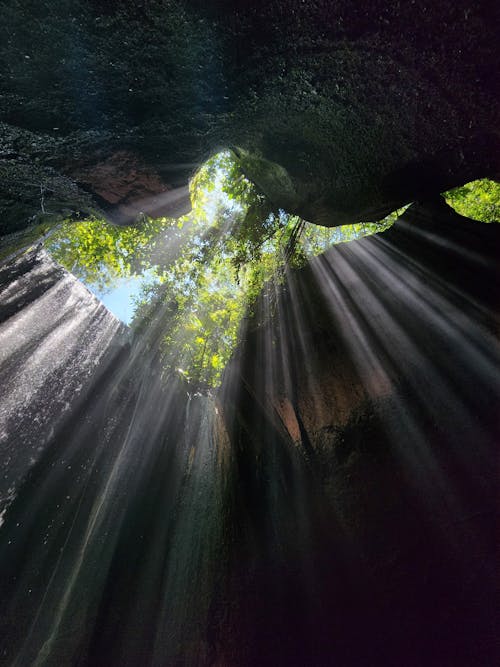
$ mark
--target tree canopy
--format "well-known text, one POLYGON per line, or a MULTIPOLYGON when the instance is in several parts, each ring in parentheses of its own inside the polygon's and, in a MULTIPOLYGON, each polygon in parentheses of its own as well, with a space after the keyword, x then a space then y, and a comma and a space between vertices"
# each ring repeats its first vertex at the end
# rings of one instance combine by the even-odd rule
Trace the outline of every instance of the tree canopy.
POLYGON ((468 183, 462 186, 449 191, 444 194, 447 203, 461 215, 478 221, 487 222, 500 221, 500 184, 494 181, 487 179, 480 179, 468 183))
POLYGON ((217 384, 237 342, 245 315, 250 313, 256 298, 267 281, 281 279, 285 265, 295 268, 302 266, 309 258, 323 252, 333 244, 350 240, 385 229, 396 219, 398 211, 378 223, 363 223, 334 228, 321 228, 274 208, 267 198, 243 175, 237 159, 229 151, 213 156, 197 173, 191 181, 192 212, 178 219, 146 219, 141 225, 128 227, 113 226, 102 220, 63 223, 48 239, 47 246, 53 257, 98 294, 111 290, 117 279, 135 276, 143 277, 140 296, 135 299, 135 311, 132 328, 142 336, 153 329, 157 333, 152 344, 159 346, 165 373, 180 373, 198 386, 209 387, 217 384))

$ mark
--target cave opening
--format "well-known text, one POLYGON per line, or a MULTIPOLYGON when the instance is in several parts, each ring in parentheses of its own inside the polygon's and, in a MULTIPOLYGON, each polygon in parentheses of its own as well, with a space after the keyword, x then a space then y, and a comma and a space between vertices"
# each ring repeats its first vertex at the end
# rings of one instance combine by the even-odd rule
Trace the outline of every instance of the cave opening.
POLYGON ((115 225, 100 219, 64 222, 50 231, 43 244, 53 259, 83 282, 105 305, 138 335, 147 336, 152 327, 164 330, 159 342, 166 377, 179 372, 196 390, 214 388, 220 385, 223 371, 243 335, 242 322, 250 319, 255 301, 265 287, 268 297, 284 284, 285 271, 302 268, 311 259, 338 243, 343 243, 386 230, 405 212, 407 205, 378 221, 333 227, 319 227, 277 208, 244 174, 236 156, 229 150, 215 155, 198 170, 190 183, 191 211, 181 217, 152 219, 142 215, 139 222, 132 226, 115 225))
MULTIPOLYGON (((190 185, 191 211, 180 218, 151 219, 143 216, 135 226, 117 226, 103 220, 66 221, 50 231, 42 244, 52 257, 87 286, 106 307, 138 335, 147 336, 154 321, 163 334, 155 333, 165 377, 178 372, 188 381, 193 391, 219 387, 225 367, 245 334, 242 324, 251 320, 254 303, 264 289, 271 302, 280 288, 286 288, 286 271, 302 269, 312 258, 324 253, 332 246, 386 231, 407 209, 409 204, 393 212, 380 221, 332 227, 319 227, 275 207, 244 174, 236 156, 229 150, 215 155, 198 170, 190 185)), ((497 218, 500 197, 498 184, 483 178, 443 194, 444 200, 462 215, 488 222, 497 218)))

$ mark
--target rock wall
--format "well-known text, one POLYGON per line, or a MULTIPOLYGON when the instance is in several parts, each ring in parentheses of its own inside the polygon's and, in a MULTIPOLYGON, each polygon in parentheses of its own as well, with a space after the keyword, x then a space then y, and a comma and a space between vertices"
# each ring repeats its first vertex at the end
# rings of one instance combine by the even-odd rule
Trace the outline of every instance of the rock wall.
POLYGON ((132 222, 144 215, 177 215, 189 206, 185 186, 196 168, 220 148, 235 147, 245 170, 275 205, 325 226, 378 219, 399 206, 477 178, 498 175, 497 8, 495 2, 372 2, 359 5, 343 0, 200 3, 196 0, 152 0, 111 2, 5 0, 0 31, 0 174, 0 234, 4 235, 35 221, 97 211, 120 223, 132 222))
POLYGON ((89 391, 89 385, 96 382, 95 369, 127 342, 124 327, 79 281, 52 260, 44 250, 35 249, 6 261, 0 268, 0 454, 2 461, 2 474, 0 484, 0 517, 6 510, 6 506, 16 495, 18 485, 30 469, 36 466, 43 457, 54 433, 67 418, 72 404, 89 391))
POLYGON ((497 225, 480 225, 415 206, 389 232, 336 247, 312 261, 307 269, 287 274, 283 287, 264 296, 246 344, 227 375, 223 402, 237 472, 234 477, 233 544, 227 586, 220 602, 219 643, 222 653, 217 664, 349 665, 481 665, 495 662, 495 528, 498 518, 496 453, 499 433, 499 274, 496 260, 500 239, 497 225))

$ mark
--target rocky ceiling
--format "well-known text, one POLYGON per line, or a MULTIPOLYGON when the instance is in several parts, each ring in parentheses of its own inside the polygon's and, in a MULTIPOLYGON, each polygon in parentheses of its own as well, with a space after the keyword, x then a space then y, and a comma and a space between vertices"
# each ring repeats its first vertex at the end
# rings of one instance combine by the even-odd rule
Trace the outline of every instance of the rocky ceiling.
POLYGON ((0 236, 34 223, 97 212, 120 224, 135 223, 143 215, 180 215, 190 207, 186 184, 202 161, 222 148, 234 148, 248 176, 265 192, 274 204, 318 224, 330 226, 379 218, 402 204, 431 197, 444 190, 481 176, 496 177, 500 172, 499 158, 497 62, 497 2, 389 0, 356 3, 346 0, 232 0, 204 3, 194 0, 115 0, 106 3, 77 0, 4 0, 0 28, 0 236))

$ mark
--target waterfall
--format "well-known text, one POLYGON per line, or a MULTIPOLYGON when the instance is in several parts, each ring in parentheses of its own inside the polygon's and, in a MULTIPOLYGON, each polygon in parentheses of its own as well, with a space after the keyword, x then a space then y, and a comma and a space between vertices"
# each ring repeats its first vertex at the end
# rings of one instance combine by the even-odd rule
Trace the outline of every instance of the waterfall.
POLYGON ((2 268, 1 382, 2 532, 0 559, 2 566, 2 636, 8 640, 2 657, 13 664, 74 664, 85 651, 103 656, 117 629, 108 623, 117 604, 121 611, 123 664, 137 664, 139 654, 150 653, 154 664, 163 664, 166 655, 182 652, 180 646, 191 645, 194 663, 200 651, 208 654, 205 632, 222 525, 221 492, 218 484, 223 458, 220 448, 227 445, 213 399, 205 396, 191 396, 180 381, 165 385, 141 344, 131 346, 129 333, 84 286, 39 249, 13 259, 2 268), (137 614, 150 622, 137 634, 137 614), (109 607, 110 617, 103 622, 100 617, 109 607))

